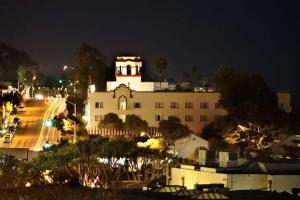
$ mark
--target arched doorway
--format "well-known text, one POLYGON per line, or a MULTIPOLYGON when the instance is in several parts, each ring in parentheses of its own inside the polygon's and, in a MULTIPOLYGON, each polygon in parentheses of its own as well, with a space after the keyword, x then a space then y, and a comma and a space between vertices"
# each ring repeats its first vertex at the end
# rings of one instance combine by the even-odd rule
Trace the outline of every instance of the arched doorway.
POLYGON ((131 66, 129 65, 127 65, 127 75, 131 75, 131 66))
POLYGON ((119 109, 122 110, 126 110, 127 108, 127 98, 125 96, 121 96, 119 99, 118 104, 119 109))

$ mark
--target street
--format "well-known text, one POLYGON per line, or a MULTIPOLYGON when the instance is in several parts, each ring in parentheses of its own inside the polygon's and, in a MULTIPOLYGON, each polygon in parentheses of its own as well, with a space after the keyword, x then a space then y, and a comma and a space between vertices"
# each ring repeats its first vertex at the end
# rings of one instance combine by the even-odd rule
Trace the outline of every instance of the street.
POLYGON ((53 99, 35 100, 30 100, 25 103, 26 111, 24 112, 19 112, 17 116, 21 119, 21 123, 13 139, 11 144, 3 144, 5 143, 0 144, 0 147, 22 147, 29 148, 36 151, 42 150, 46 140, 48 138, 50 145, 58 142, 60 137, 59 132, 53 127, 45 127, 45 120, 52 118, 58 113, 64 111, 65 107, 65 99, 61 98, 55 98, 53 99))

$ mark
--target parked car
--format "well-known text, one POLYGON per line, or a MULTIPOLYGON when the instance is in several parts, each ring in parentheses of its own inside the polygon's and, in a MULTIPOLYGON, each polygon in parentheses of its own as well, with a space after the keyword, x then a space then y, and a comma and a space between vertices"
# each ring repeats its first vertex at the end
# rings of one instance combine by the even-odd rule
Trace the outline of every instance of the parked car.
POLYGON ((23 105, 21 105, 17 108, 18 112, 25 112, 26 110, 25 106, 23 105))

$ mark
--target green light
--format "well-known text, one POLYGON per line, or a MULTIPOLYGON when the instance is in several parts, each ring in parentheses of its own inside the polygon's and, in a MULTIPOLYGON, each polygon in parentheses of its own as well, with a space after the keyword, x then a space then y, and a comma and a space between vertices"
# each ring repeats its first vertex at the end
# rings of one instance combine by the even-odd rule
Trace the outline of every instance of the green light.
POLYGON ((52 127, 54 123, 53 124, 53 120, 49 119, 45 121, 45 126, 48 127, 52 127))

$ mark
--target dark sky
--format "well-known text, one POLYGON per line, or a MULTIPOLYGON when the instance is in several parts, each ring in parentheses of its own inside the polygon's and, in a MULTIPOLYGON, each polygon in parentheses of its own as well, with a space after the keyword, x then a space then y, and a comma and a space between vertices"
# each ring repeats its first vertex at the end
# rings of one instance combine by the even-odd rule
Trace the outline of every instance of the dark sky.
POLYGON ((184 71, 189 71, 193 65, 198 65, 204 73, 213 74, 220 64, 230 64, 242 71, 258 73, 264 76, 270 84, 276 89, 290 90, 296 101, 300 101, 300 88, 298 83, 300 60, 299 56, 300 48, 300 22, 299 1, 273 1, 211 0, 184 0, 179 1, 173 0, 133 0, 109 0, 82 1, 68 0, 0 0, 0 41, 29 53, 31 57, 39 63, 43 71, 55 74, 64 64, 73 65, 74 50, 83 43, 87 43, 96 47, 107 57, 108 62, 112 63, 114 56, 121 54, 134 54, 142 56, 147 64, 148 71, 155 73, 153 62, 157 57, 162 56, 168 60, 168 75, 178 77, 184 71))

